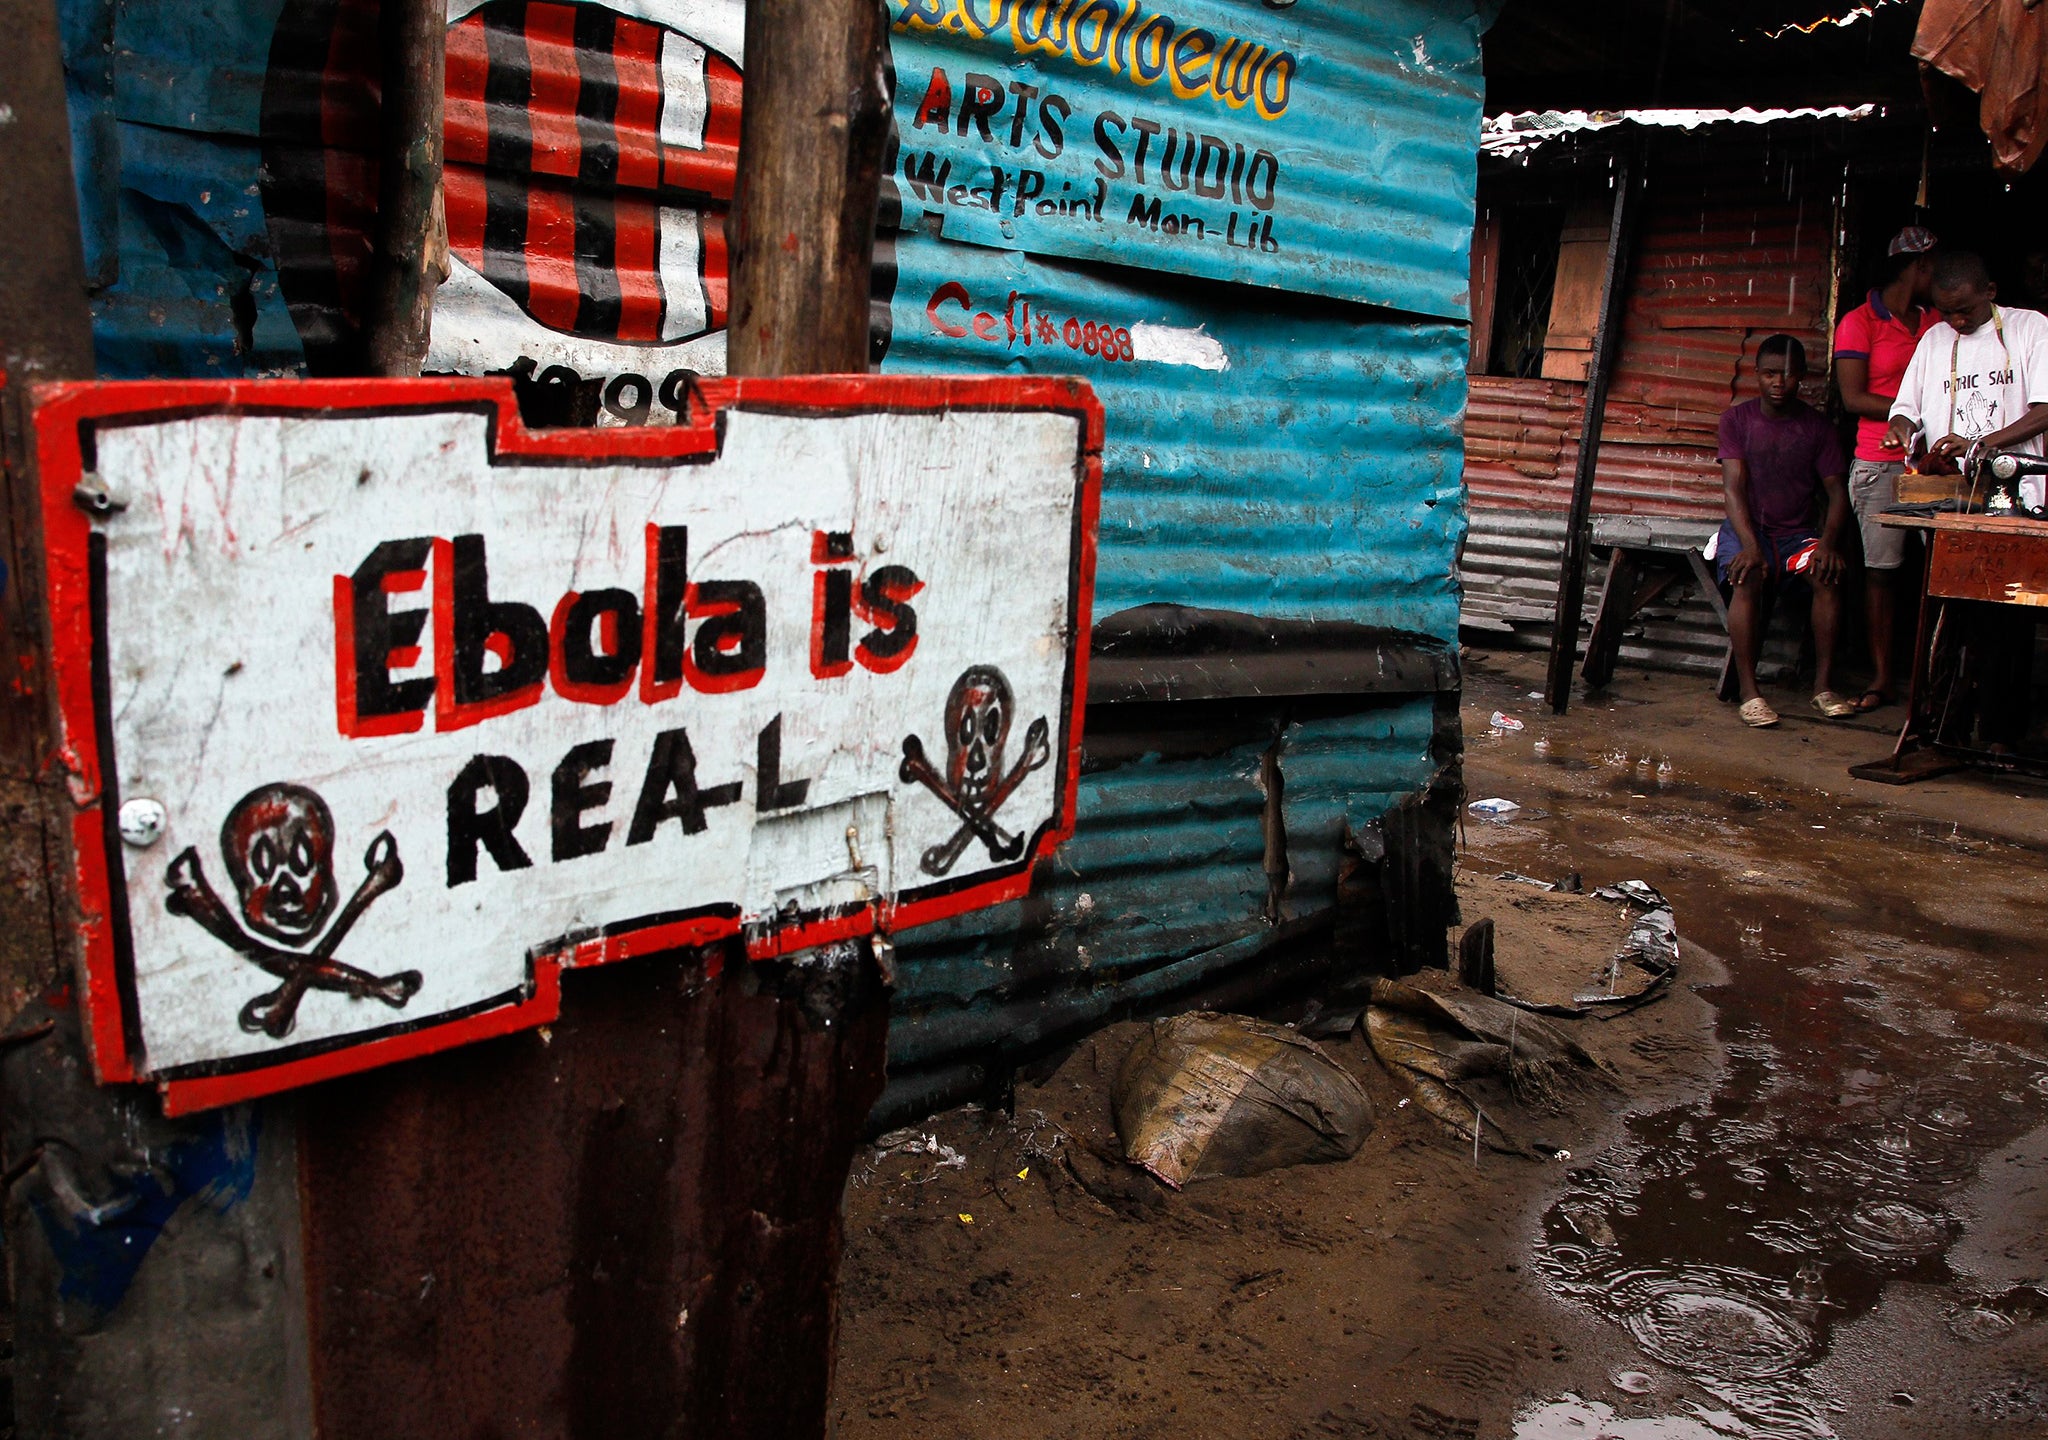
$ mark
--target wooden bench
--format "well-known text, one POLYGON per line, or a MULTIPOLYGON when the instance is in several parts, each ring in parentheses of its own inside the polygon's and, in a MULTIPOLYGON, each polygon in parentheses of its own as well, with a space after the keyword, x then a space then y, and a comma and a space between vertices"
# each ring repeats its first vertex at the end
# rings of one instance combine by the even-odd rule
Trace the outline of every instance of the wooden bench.
MULTIPOLYGON (((1588 685, 1596 688, 1612 682, 1624 637, 1644 609, 1688 586, 1697 590, 1711 608, 1725 637, 1727 630, 1727 598, 1703 549, 1718 526, 1700 521, 1625 516, 1595 518, 1593 545, 1609 551, 1610 561, 1580 672, 1588 685)), ((1806 674, 1813 663, 1803 593, 1791 606, 1783 632, 1774 636, 1777 594, 1775 588, 1765 595, 1761 626, 1766 639, 1761 668, 1806 674)), ((1731 641, 1724 646, 1716 683, 1717 697, 1729 703, 1739 697, 1731 641)))
MULTIPOLYGON (((1592 546, 1610 551, 1608 571, 1600 595, 1580 672, 1589 687, 1606 686, 1614 675, 1625 633, 1643 609, 1685 584, 1695 585, 1714 610, 1726 633, 1727 606, 1703 550, 1715 527, 1696 520, 1622 516, 1595 518, 1592 546)), ((1723 659, 1723 685, 1733 671, 1730 660, 1723 659)))

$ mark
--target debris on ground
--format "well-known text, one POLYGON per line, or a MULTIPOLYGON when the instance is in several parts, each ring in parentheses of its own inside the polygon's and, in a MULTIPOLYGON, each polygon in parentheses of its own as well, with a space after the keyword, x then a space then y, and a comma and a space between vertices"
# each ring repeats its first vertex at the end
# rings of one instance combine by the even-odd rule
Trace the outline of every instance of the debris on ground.
POLYGON ((889 1156, 899 1154, 922 1158, 928 1156, 933 1160, 932 1174, 920 1183, 927 1183, 945 1169, 963 1169, 967 1163, 964 1155, 954 1147, 941 1141, 935 1134, 921 1131, 913 1127, 886 1132, 875 1139, 872 1163, 877 1164, 889 1156))
POLYGON ((1363 1016, 1363 1005, 1355 1004, 1330 1006, 1320 999, 1311 999, 1294 1027, 1301 1034, 1312 1040, 1337 1040, 1346 1037, 1356 1028, 1363 1016))
MULTIPOLYGON (((1625 942, 1610 962, 1604 992, 1577 996, 1578 1002, 1589 1007, 1639 1004, 1655 998, 1678 972, 1679 946, 1673 908, 1661 893, 1643 881, 1629 880, 1594 891, 1594 899, 1639 909, 1625 942), (1638 973, 1625 978, 1625 965, 1638 973)), ((1599 1013, 1613 1014, 1611 1007, 1599 1013)))
POLYGON ((1466 914, 1497 920, 1492 995, 1533 1013, 1560 1018, 1610 1017, 1653 1001, 1666 992, 1678 969, 1678 938, 1672 907, 1653 886, 1632 879, 1586 895, 1576 873, 1553 882, 1515 871, 1501 871, 1489 878, 1459 876, 1466 914), (1588 948, 1608 958, 1591 970, 1584 962, 1588 948))
POLYGON ((1497 878, 1501 881, 1530 886, 1546 892, 1576 895, 1583 893, 1583 880, 1578 872, 1573 872, 1555 881, 1546 881, 1510 870, 1501 872, 1497 878))
POLYGON ((1292 1165, 1347 1159, 1356 1152, 1374 1123, 1370 1104, 1361 1085, 1316 1044, 1285 1027, 1241 1016, 1200 1012, 1154 1021, 1132 1047, 1119 1070, 1112 1102, 1125 1157, 1173 1188, 1214 1176, 1243 1176, 1292 1165))
POLYGON ((1493 820, 1506 820, 1519 813, 1522 807, 1515 802, 1498 797, 1472 801, 1467 808, 1473 814, 1481 818, 1493 820))
POLYGON ((1495 925, 1491 918, 1482 918, 1467 929, 1457 946, 1458 956, 1457 973, 1460 983, 1482 995, 1493 996, 1498 992, 1495 959, 1495 925))
POLYGON ((1558 1027, 1503 1001, 1472 992, 1435 990, 1384 978, 1375 982, 1365 1024, 1374 1055, 1408 1086, 1418 1105, 1459 1135, 1500 1152, 1549 1159, 1559 1147, 1526 1136, 1527 1121, 1560 1110, 1571 1092, 1591 1080, 1613 1083, 1609 1070, 1558 1027))

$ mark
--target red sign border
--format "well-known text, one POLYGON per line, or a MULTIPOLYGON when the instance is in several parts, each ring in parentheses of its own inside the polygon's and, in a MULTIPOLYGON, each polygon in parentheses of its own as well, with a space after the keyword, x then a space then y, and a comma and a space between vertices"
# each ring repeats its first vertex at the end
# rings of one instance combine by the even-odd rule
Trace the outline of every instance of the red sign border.
POLYGON ((130 1041, 130 1017, 116 952, 116 929, 125 924, 125 892, 117 901, 110 882, 109 847, 119 842, 102 804, 101 718, 95 703, 91 518, 74 495, 86 475, 84 431, 96 423, 196 414, 335 414, 475 408, 491 414, 490 453, 545 461, 688 460, 717 454, 727 410, 821 414, 1053 411, 1082 421, 1079 494, 1063 776, 1054 820, 1005 875, 902 905, 882 901, 846 914, 746 936, 749 959, 766 959, 822 944, 904 929, 1024 897, 1035 865, 1073 835, 1089 657, 1104 427, 1103 407, 1086 381, 1067 377, 952 378, 848 375, 696 382, 690 423, 667 426, 530 430, 521 421, 509 380, 498 378, 78 382, 35 386, 32 394, 44 533, 44 586, 51 619, 52 674, 62 729, 56 757, 78 802, 73 819, 78 942, 88 1044, 100 1083, 157 1082, 168 1114, 177 1115, 259 1097, 546 1024, 560 1015, 561 971, 741 936, 739 917, 711 913, 663 923, 533 956, 523 997, 503 1006, 270 1064, 187 1078, 152 1077, 130 1041))

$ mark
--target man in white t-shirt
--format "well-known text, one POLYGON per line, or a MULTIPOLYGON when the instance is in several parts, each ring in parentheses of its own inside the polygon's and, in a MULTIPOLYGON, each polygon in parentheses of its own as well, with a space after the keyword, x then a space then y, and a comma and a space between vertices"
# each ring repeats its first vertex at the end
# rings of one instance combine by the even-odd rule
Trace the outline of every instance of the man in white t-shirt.
MULTIPOLYGON (((2000 449, 2043 454, 2042 434, 2048 433, 2048 316, 2029 310, 1998 306, 1995 287, 1981 258, 1967 251, 1938 256, 1931 285, 1935 309, 1942 319, 1921 337, 1891 409, 1886 444, 1907 456, 1924 447, 1923 470, 1951 474, 1977 453, 2000 449)), ((2038 507, 2040 495, 2027 497, 2038 507)))

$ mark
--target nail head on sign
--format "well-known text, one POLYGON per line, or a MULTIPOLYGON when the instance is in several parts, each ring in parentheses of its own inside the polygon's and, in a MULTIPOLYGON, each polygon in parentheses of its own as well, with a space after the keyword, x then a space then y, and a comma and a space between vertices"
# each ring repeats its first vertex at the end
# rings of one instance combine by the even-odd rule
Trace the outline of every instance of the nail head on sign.
POLYGON ((122 803, 118 813, 118 828, 123 841, 132 847, 145 848, 155 844, 163 835, 167 820, 167 812, 161 802, 148 798, 135 798, 122 803))

